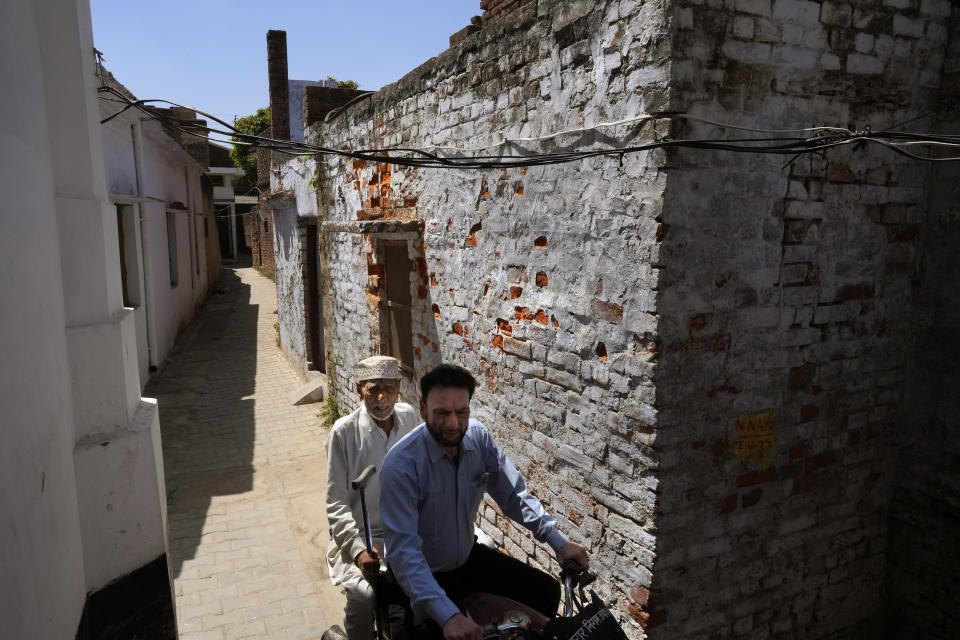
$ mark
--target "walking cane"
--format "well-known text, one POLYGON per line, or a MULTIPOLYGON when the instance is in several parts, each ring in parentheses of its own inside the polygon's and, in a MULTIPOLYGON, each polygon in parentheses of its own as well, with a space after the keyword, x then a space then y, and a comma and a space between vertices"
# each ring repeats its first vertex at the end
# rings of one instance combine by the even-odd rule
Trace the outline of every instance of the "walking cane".
MULTIPOLYGON (((364 522, 364 529, 366 548, 368 552, 373 553, 372 536, 368 512, 365 495, 365 487, 370 478, 378 471, 374 465, 370 465, 362 471, 360 475, 351 482, 352 488, 360 492, 362 513, 364 522)), ((379 574, 373 582, 373 587, 376 604, 375 607, 375 614, 378 640, 384 640, 383 635, 382 626, 381 611, 380 607, 382 603, 380 599, 379 584, 379 574)))

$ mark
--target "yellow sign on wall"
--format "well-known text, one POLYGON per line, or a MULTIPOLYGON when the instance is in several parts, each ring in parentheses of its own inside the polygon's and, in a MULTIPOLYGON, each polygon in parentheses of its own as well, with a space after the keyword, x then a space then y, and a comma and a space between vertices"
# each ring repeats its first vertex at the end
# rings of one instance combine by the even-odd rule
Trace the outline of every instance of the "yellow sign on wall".
POLYGON ((773 414, 762 414, 738 417, 735 422, 733 437, 733 451, 737 458, 748 464, 759 467, 765 467, 769 461, 776 438, 776 428, 773 414))

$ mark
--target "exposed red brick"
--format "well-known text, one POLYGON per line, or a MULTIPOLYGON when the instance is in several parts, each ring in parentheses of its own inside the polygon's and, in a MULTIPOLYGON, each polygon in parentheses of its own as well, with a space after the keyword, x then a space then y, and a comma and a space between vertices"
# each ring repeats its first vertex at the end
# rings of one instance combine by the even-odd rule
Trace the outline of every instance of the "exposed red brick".
POLYGON ((631 599, 637 604, 641 606, 646 606, 649 601, 650 591, 646 588, 638 586, 632 589, 629 593, 631 599))
POLYGON ((544 272, 540 271, 536 275, 535 282, 536 286, 541 288, 548 286, 548 276, 544 272))
POLYGON ((595 352, 599 359, 603 361, 608 361, 607 351, 604 342, 599 342, 596 347, 595 352))
POLYGON ((669 232, 671 224, 665 223, 658 223, 656 233, 656 242, 662 242, 666 238, 669 232))
POLYGON ((610 302, 594 299, 592 302, 592 312, 598 319, 602 319, 614 324, 621 322, 623 315, 623 309, 620 305, 610 302))
POLYGON ((524 189, 522 185, 518 184, 515 189, 515 194, 518 196, 522 197, 524 194, 524 189))
POLYGON ((916 240, 920 231, 920 225, 899 225, 891 228, 888 233, 890 241, 894 243, 901 243, 912 242, 916 240))
POLYGON ((476 233, 482 229, 482 223, 475 223, 471 228, 469 232, 469 236, 466 241, 466 245, 475 247, 477 246, 476 233))
POLYGON ((512 335, 512 327, 508 321, 501 318, 497 318, 497 327, 499 331, 503 333, 508 335, 512 335))
POLYGON ((728 496, 721 501, 718 510, 719 515, 726 514, 731 512, 735 510, 737 506, 738 498, 737 493, 732 495, 728 496))
POLYGON ((494 391, 495 385, 494 379, 492 378, 488 378, 486 382, 486 385, 489 391, 494 391))
POLYGON ((368 264, 368 275, 370 276, 383 277, 385 274, 385 266, 381 264, 368 264))
POLYGON ((737 478, 736 485, 740 488, 761 484, 767 482, 777 480, 777 474, 776 467, 772 466, 760 471, 753 471, 742 474, 737 478))
POLYGON ((810 404, 802 406, 800 412, 800 416, 801 422, 808 422, 816 418, 820 414, 820 409, 818 405, 810 404))
POLYGON ((817 370, 815 365, 809 363, 798 367, 791 368, 789 372, 788 384, 788 388, 792 390, 800 390, 804 389, 812 382, 817 370))
POLYGON ((844 183, 855 183, 859 181, 856 175, 845 163, 834 162, 829 164, 827 171, 827 178, 829 182, 844 183))
POLYGON ((429 291, 427 287, 423 285, 418 285, 418 299, 427 299, 429 291))
POLYGON ((533 313, 531 313, 527 307, 515 307, 515 317, 517 320, 528 321, 532 321, 535 317, 533 313))
POLYGON ((438 304, 433 304, 432 307, 432 311, 435 316, 438 320, 441 316, 438 304))
POLYGON ((545 325, 549 322, 549 318, 543 310, 538 310, 534 316, 534 320, 539 323, 545 325))
POLYGON ((725 438, 721 438, 716 440, 712 443, 710 448, 713 455, 717 457, 721 457, 725 455, 728 449, 728 443, 725 438))
POLYGON ((455 322, 452 326, 452 330, 454 334, 458 335, 463 336, 464 330, 462 324, 459 322, 455 322))
POLYGON ((435 274, 431 273, 430 276, 430 286, 434 287, 438 286, 438 282, 435 276, 435 274))
POLYGON ((551 316, 551 321, 552 325, 554 328, 558 328, 559 327, 559 323, 555 317, 553 316, 551 316))
POLYGON ((705 314, 697 314, 699 315, 692 316, 688 322, 688 326, 691 331, 699 330, 704 328, 708 325, 709 317, 705 314))
POLYGON ((492 345, 502 350, 503 346, 503 336, 499 335, 493 335, 492 341, 492 345))
POLYGON ((426 336, 421 336, 422 344, 424 346, 428 346, 431 342, 430 338, 426 336))
POLYGON ((838 290, 836 296, 836 300, 841 302, 862 299, 872 298, 874 295, 874 289, 873 284, 865 283, 845 285, 838 290))
POLYGON ((362 159, 354 159, 353 162, 353 168, 356 172, 363 169, 366 168, 366 161, 362 159))
POLYGON ((404 207, 409 208, 415 208, 418 202, 418 198, 414 197, 406 197, 404 200, 404 207))
POLYGON ((522 287, 514 286, 510 288, 510 293, 511 299, 517 299, 521 296, 523 291, 522 287))
POLYGON ((808 474, 823 468, 836 464, 837 458, 833 452, 824 452, 807 458, 805 462, 805 470, 808 474))
POLYGON ((741 496, 741 504, 742 508, 748 508, 756 504, 759 500, 763 492, 762 488, 759 487, 747 492, 741 496))
POLYGON ((546 236, 540 236, 535 239, 534 245, 539 248, 548 248, 548 243, 546 236))
POLYGON ((487 284, 484 285, 483 294, 481 295, 486 296, 487 294, 489 289, 489 285, 487 284))
POLYGON ((641 607, 631 602, 628 606, 628 613, 634 620, 644 628, 648 627, 649 618, 649 614, 644 611, 641 607))

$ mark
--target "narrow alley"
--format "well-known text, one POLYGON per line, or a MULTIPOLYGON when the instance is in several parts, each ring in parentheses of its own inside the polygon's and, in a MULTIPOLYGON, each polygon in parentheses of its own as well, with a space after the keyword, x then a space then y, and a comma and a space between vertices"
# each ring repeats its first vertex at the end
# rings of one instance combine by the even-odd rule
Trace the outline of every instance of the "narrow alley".
POLYGON ((177 616, 181 640, 228 640, 244 638, 314 639, 342 616, 342 595, 329 583, 324 557, 328 534, 325 512, 325 456, 323 446, 329 425, 318 415, 321 404, 292 406, 287 396, 302 383, 276 344, 276 296, 274 283, 249 267, 225 268, 213 292, 191 325, 184 330, 163 371, 153 377, 144 394, 159 400, 169 525, 170 564, 175 584, 177 616))

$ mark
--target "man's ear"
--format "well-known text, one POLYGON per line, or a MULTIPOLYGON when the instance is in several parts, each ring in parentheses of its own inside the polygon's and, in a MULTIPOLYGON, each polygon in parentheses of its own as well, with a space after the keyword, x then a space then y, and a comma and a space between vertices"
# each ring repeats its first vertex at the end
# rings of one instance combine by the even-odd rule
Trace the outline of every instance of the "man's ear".
POLYGON ((427 410, 425 402, 421 399, 419 403, 420 411, 421 418, 425 421, 426 421, 427 415, 427 410))

